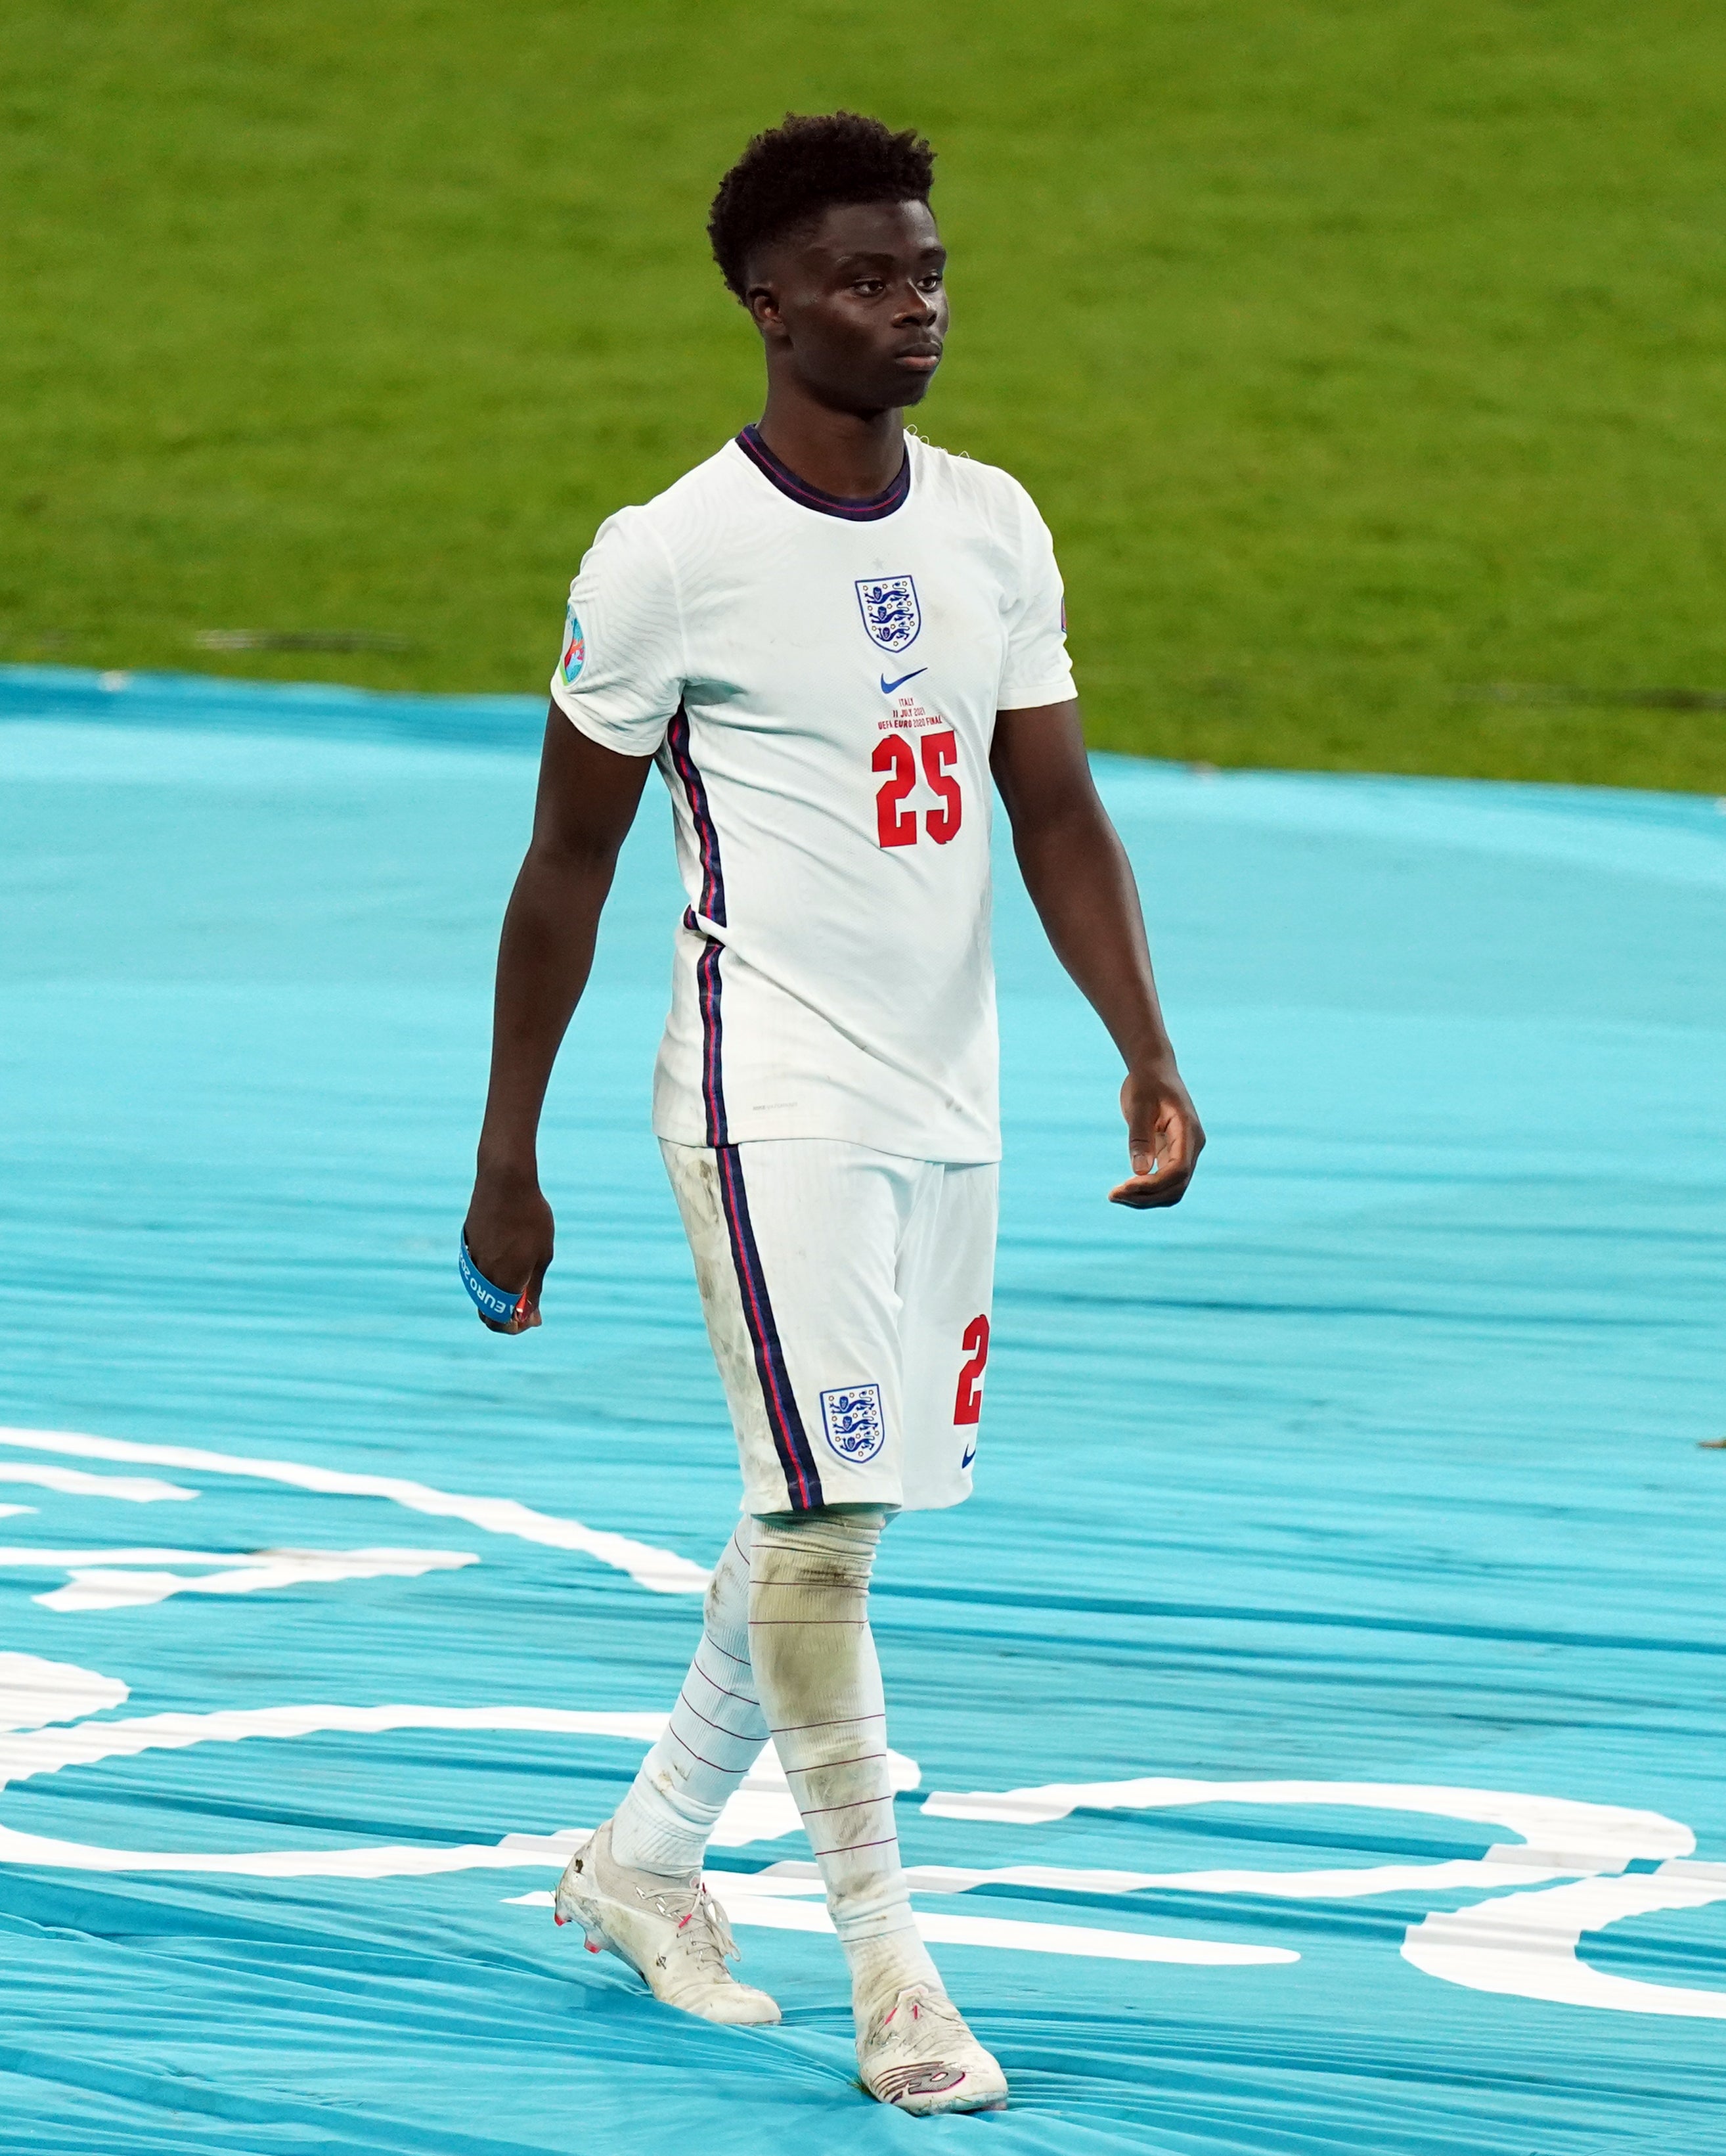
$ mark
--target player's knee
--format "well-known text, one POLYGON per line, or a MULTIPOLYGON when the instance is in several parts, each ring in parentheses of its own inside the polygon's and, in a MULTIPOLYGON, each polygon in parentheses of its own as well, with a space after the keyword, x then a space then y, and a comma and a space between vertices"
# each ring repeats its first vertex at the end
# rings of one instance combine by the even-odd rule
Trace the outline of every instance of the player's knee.
POLYGON ((755 1586, 778 1584, 867 1590, 878 1540, 889 1514, 886 1507, 859 1505, 815 1507, 797 1512, 757 1515, 752 1568, 755 1586))

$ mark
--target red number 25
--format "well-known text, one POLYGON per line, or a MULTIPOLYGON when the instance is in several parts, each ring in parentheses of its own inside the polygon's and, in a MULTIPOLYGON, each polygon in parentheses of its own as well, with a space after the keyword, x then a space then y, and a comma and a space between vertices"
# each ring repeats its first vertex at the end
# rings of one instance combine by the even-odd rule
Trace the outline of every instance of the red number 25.
MULTIPOLYGON (((882 848, 914 844, 919 834, 917 811, 903 805, 917 782, 917 759, 909 738, 895 732, 878 741, 872 758, 872 770, 888 775, 877 794, 878 836, 882 848)), ((939 845, 950 842, 960 829, 963 798, 959 781, 948 767, 958 762, 958 747, 951 729, 924 733, 919 739, 924 777, 943 805, 924 812, 929 837, 939 845)))

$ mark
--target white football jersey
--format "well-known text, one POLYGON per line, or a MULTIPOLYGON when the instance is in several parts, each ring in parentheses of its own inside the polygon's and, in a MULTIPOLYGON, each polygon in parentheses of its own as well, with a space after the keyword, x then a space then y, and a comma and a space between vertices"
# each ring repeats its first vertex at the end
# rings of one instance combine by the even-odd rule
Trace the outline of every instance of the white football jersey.
POLYGON ((676 942, 672 1007, 655 1074, 654 1127, 658 1137, 689 1147, 798 1137, 840 1139, 930 1162, 981 1163, 998 1158, 997 1049, 990 933, 990 751, 996 711, 1053 704, 1073 696, 1061 588, 1049 534, 1024 489, 1001 470, 950 455, 912 436, 899 480, 878 498, 852 502, 814 490, 777 462, 751 428, 647 506, 622 510, 602 525, 576 580, 552 696, 582 732, 617 752, 656 757, 673 802, 678 858, 689 901, 676 942))

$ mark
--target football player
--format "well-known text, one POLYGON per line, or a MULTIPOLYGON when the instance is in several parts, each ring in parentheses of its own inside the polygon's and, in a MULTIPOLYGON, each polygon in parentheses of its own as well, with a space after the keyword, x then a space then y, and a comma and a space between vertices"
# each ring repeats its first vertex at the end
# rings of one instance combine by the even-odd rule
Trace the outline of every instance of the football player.
POLYGON ((1003 799, 1024 881, 1056 952, 1119 1049, 1129 1173, 1109 1198, 1139 1209, 1177 1203, 1205 1142, 1160 1014, 1134 877, 1089 773, 1066 648, 1063 593, 1049 533, 1026 490, 1005 471, 935 449, 904 426, 941 366, 950 316, 928 143, 844 112, 787 121, 754 140, 719 187, 709 228, 719 269, 761 334, 767 377, 763 416, 653 501, 607 519, 575 578, 549 713, 532 840, 505 916, 497 973, 494 1061, 464 1254, 486 1323, 507 1332, 537 1326, 554 1226, 536 1170, 537 1118, 556 1051, 586 978, 614 864, 653 767, 669 790, 687 905, 676 929, 673 999, 655 1074, 653 1124, 682 1217, 740 1454, 743 1513, 712 1575, 702 1640, 667 1727, 620 1808, 571 1863, 556 1893, 557 1913, 635 1968, 659 1999, 718 2023, 773 2022, 777 2005, 730 1974, 735 1947, 701 1876, 706 1837, 771 1736, 807 1825, 852 1979, 862 2081, 874 2097, 918 2113, 1001 2105, 1006 2079, 952 2005, 915 1927, 898 1853, 882 1689, 867 1613, 870 1568, 884 1524, 901 1510, 955 1505, 971 1491, 988 1356, 999 1150, 989 845, 991 783, 1003 799))

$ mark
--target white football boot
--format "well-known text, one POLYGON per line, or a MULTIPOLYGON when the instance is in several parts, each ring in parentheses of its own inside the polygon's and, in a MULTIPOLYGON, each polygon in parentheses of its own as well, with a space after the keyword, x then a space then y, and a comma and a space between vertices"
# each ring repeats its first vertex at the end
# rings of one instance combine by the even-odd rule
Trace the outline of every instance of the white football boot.
POLYGON ((781 2009, 769 1994, 740 1984, 725 1965, 740 1956, 723 1909, 708 1892, 698 1872, 682 1881, 625 1867, 611 1855, 612 1825, 607 1820, 567 1864, 555 1892, 554 1910, 556 1923, 580 1922, 590 1952, 609 1950, 635 1970, 660 2001, 713 2023, 736 2025, 766 2025, 780 2022, 781 2009))
POLYGON ((868 2094, 911 2115, 1004 2109, 1007 2102, 1007 2082, 996 2060, 978 2042, 951 2000, 920 1983, 903 1988, 890 2004, 871 2015, 858 2037, 857 2049, 862 2082, 868 2094))

